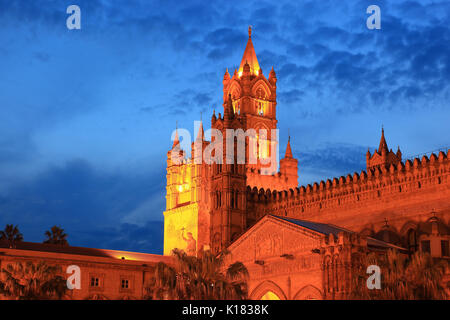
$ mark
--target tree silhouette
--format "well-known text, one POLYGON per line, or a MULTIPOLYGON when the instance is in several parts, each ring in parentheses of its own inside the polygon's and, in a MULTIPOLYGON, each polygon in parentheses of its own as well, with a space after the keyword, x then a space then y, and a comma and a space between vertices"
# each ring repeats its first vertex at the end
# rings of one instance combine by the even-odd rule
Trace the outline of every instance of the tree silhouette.
POLYGON ((49 244, 54 244, 66 246, 68 245, 67 236, 63 229, 57 226, 52 226, 51 229, 45 232, 45 236, 48 238, 43 242, 49 244))
POLYGON ((446 299, 447 295, 445 289, 442 284, 447 264, 444 260, 437 259, 433 259, 430 254, 418 251, 409 258, 393 250, 389 250, 386 256, 383 258, 372 253, 364 257, 359 269, 354 273, 352 291, 349 295, 349 299, 356 299, 373 300, 377 299, 388 300, 406 300, 421 299, 425 300, 438 299, 446 299), (366 269, 368 265, 378 265, 381 269, 381 289, 368 289, 366 283, 367 278, 366 269))
POLYGON ((20 232, 17 225, 15 226, 7 224, 4 230, 0 232, 0 240, 4 240, 9 242, 9 247, 11 248, 15 248, 16 244, 17 243, 23 241, 23 236, 20 232))
POLYGON ((19 300, 37 300, 60 299, 64 296, 67 290, 66 280, 60 274, 62 270, 60 266, 50 266, 46 262, 41 261, 35 264, 30 261, 25 262, 27 263, 17 262, 13 264, 9 264, 2 271, 4 280, 0 281, 0 293, 8 298, 19 300))
POLYGON ((173 266, 161 262, 156 266, 154 282, 147 288, 148 298, 156 299, 193 300, 222 300, 229 299, 238 300, 247 299, 248 293, 248 289, 246 280, 248 277, 248 271, 244 265, 240 262, 236 262, 224 268, 225 257, 227 254, 223 253, 217 256, 207 251, 199 257, 187 255, 183 250, 173 249, 173 255, 176 261, 173 266))

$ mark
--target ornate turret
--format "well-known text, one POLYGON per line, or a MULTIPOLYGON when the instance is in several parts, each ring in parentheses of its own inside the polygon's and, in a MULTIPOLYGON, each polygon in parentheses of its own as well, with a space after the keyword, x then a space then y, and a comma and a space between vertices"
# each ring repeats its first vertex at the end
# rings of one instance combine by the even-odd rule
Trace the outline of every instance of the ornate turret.
POLYGON ((230 79, 230 75, 228 71, 228 68, 227 68, 225 73, 224 76, 224 81, 226 81, 230 79))
POLYGON ((274 70, 273 65, 272 68, 269 74, 269 79, 268 79, 271 84, 274 85, 275 85, 277 81, 276 74, 274 70))
POLYGON ((387 154, 389 151, 385 138, 384 133, 384 128, 382 128, 382 133, 378 150, 378 152, 382 154, 384 151, 387 154))
POLYGON ((201 164, 203 159, 202 158, 204 149, 205 149, 208 143, 204 138, 204 133, 203 124, 201 120, 197 135, 195 140, 192 144, 192 150, 191 154, 195 164, 201 164))
POLYGON ((289 136, 285 154, 284 158, 280 160, 280 172, 287 180, 288 188, 296 188, 298 185, 298 163, 297 159, 293 158, 293 156, 290 143, 290 136, 289 136))
POLYGON ((172 148, 172 150, 175 149, 176 146, 180 144, 178 133, 178 129, 176 127, 176 131, 174 140, 172 148))
POLYGON ((289 136, 287 145, 285 154, 285 158, 289 158, 289 159, 293 158, 293 156, 290 144, 290 136, 289 136))
POLYGON ((378 149, 374 151, 373 156, 368 149, 366 156, 366 163, 368 171, 374 168, 378 168, 382 169, 383 167, 387 169, 393 164, 396 165, 401 162, 401 152, 399 147, 396 155, 392 150, 389 150, 385 137, 384 132, 384 128, 382 128, 382 132, 378 149))
POLYGON ((224 106, 224 120, 227 121, 232 120, 234 116, 233 105, 231 94, 229 94, 228 99, 224 106))

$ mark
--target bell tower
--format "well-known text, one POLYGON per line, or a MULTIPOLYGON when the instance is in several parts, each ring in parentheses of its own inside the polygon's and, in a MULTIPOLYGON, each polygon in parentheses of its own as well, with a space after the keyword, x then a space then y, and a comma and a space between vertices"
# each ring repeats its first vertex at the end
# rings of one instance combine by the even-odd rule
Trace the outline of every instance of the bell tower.
POLYGON ((276 110, 276 86, 277 78, 272 66, 268 80, 264 75, 258 61, 252 41, 252 30, 249 26, 247 43, 239 68, 235 70, 231 78, 227 68, 224 76, 223 83, 223 103, 225 108, 229 95, 231 97, 232 111, 235 116, 241 119, 243 130, 254 129, 256 132, 255 141, 257 148, 257 162, 252 164, 248 162, 249 156, 247 148, 247 175, 258 174, 265 170, 264 174, 274 174, 276 170, 269 165, 264 165, 272 155, 273 150, 277 150, 278 146, 276 140, 271 137, 272 129, 277 129, 276 110))
MULTIPOLYGON (((236 138, 230 139, 233 143, 227 142, 227 129, 243 129, 242 117, 239 117, 233 110, 233 102, 230 94, 224 106, 224 115, 217 118, 213 115, 211 123, 211 127, 218 130, 222 133, 223 145, 222 159, 221 163, 213 163, 210 171, 211 175, 211 191, 210 195, 211 199, 210 230, 211 240, 211 248, 213 252, 217 253, 227 246, 246 230, 246 183, 245 164, 238 164, 237 157, 238 146, 236 138), (227 148, 233 148, 232 158, 227 160, 228 152, 227 148)), ((213 137, 211 143, 215 143, 213 137)))

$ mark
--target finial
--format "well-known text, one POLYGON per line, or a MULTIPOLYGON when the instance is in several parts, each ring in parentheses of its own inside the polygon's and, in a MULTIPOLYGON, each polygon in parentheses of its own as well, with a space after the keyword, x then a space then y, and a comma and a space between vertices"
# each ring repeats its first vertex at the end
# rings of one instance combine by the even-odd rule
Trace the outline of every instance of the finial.
POLYGON ((252 30, 252 26, 250 25, 248 28, 248 34, 250 38, 251 36, 252 30))
POLYGON ((288 140, 290 143, 290 130, 288 127, 288 140))
POLYGON ((202 121, 202 111, 200 111, 200 121, 202 121))

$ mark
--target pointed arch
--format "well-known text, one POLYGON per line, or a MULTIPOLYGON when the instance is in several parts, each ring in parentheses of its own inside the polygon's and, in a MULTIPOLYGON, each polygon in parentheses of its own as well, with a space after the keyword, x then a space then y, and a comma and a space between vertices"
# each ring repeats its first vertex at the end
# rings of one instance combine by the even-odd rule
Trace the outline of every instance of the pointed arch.
POLYGON ((275 282, 268 280, 266 280, 257 286, 252 292, 250 296, 251 301, 252 300, 260 300, 266 293, 271 292, 277 296, 280 300, 287 300, 286 296, 283 291, 275 282))
POLYGON ((416 222, 412 221, 407 221, 402 227, 400 231, 400 234, 404 236, 406 236, 409 230, 412 229, 417 230, 418 228, 418 224, 416 222))
POLYGON ((234 79, 232 79, 226 95, 227 98, 230 94, 233 100, 238 99, 240 99, 242 95, 242 89, 240 84, 234 79))
POLYGON ((269 86, 264 79, 259 79, 253 84, 252 89, 252 96, 256 98, 264 98, 269 99, 271 95, 271 90, 269 86), (262 90, 262 91, 264 94, 265 95, 261 96, 258 94, 258 90, 262 90))
POLYGON ((321 300, 323 299, 323 295, 321 291, 316 287, 312 285, 306 285, 297 292, 294 296, 293 300, 321 300))

